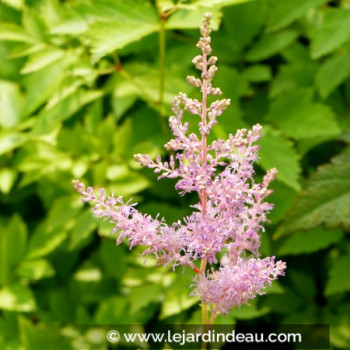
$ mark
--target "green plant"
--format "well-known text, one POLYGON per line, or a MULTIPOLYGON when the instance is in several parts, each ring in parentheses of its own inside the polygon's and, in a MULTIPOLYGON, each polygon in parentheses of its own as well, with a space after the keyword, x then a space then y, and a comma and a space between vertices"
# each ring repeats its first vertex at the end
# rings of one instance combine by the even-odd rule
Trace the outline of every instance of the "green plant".
MULTIPOLYGON (((239 128, 248 128, 259 121, 263 126, 258 176, 274 166, 279 169, 271 199, 275 206, 261 246, 262 255, 276 254, 288 263, 288 275, 248 309, 244 307, 229 314, 224 322, 330 323, 332 348, 348 349, 349 309, 348 297, 350 282, 346 270, 349 259, 349 225, 347 212, 350 188, 348 163, 349 141, 349 6, 348 1, 296 0, 214 1, 184 1, 177 4, 172 1, 107 1, 3 0, 0 5, 0 227, 0 299, 1 349, 35 348, 34 343, 52 343, 44 326, 54 320, 62 325, 84 323, 146 323, 155 319, 159 322, 199 322, 201 316, 185 291, 192 277, 190 273, 176 275, 165 269, 155 273, 150 259, 145 268, 135 261, 139 251, 128 253, 125 246, 115 247, 105 223, 94 221, 71 192, 71 179, 79 178, 138 201, 140 210, 156 215, 160 210, 170 222, 190 214, 186 208, 196 198, 178 198, 170 188, 175 184, 167 179, 156 185, 152 174, 139 168, 132 158, 133 153, 160 154, 168 136, 164 128, 172 97, 179 91, 193 93, 183 79, 191 69, 190 62, 195 53, 192 47, 204 11, 214 12, 214 22, 213 49, 222 62, 215 81, 231 99, 232 108, 226 111, 215 131, 215 137, 225 138, 239 128)), ((93 348, 87 331, 73 337, 93 348)), ((102 341, 97 347, 107 348, 102 341)))

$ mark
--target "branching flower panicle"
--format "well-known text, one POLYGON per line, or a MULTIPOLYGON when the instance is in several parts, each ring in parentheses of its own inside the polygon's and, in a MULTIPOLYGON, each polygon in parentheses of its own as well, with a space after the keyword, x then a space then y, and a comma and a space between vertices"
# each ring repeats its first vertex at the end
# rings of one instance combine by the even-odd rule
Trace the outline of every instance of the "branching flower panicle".
POLYGON ((203 308, 209 306, 213 315, 228 313, 234 307, 246 304, 258 294, 263 294, 266 287, 280 275, 284 275, 285 263, 281 261, 275 262, 275 257, 259 259, 260 235, 267 215, 274 205, 264 201, 271 191, 267 188, 277 173, 276 169, 269 170, 261 183, 255 183, 253 163, 257 161, 259 147, 255 144, 260 138, 261 126, 257 124, 250 130, 242 129, 237 131, 235 135, 230 134, 227 140, 218 139, 208 144, 207 138, 218 118, 230 104, 230 99, 223 99, 208 103, 208 95, 219 96, 223 92, 211 84, 217 70, 217 58, 211 55, 210 19, 212 14, 206 13, 200 30, 202 36, 196 46, 203 52, 191 61, 197 69, 201 71, 201 79, 189 75, 186 80, 193 86, 199 88, 202 94, 202 100, 193 99, 181 92, 174 100, 169 124, 174 137, 166 143, 165 148, 174 152, 175 156, 171 155, 169 161, 162 161, 159 155, 154 161, 149 155, 137 154, 135 158, 141 165, 153 169, 160 179, 165 177, 178 179, 175 187, 181 195, 195 191, 199 196, 199 201, 194 207, 194 213, 180 221, 169 226, 164 220, 142 214, 135 208, 136 204, 125 203, 121 197, 105 196, 103 188, 96 195, 91 187, 86 188, 78 179, 73 181, 75 189, 83 196, 83 200, 94 204, 93 212, 96 216, 108 219, 114 226, 114 232, 118 232, 117 244, 126 239, 131 247, 138 245, 145 246, 144 255, 152 254, 164 265, 170 265, 174 268, 180 265, 189 266, 197 273, 192 294, 201 298, 203 308), (189 124, 183 120, 185 111, 198 116, 199 134, 189 133, 189 124), (221 267, 208 269, 206 264, 217 264, 221 267))

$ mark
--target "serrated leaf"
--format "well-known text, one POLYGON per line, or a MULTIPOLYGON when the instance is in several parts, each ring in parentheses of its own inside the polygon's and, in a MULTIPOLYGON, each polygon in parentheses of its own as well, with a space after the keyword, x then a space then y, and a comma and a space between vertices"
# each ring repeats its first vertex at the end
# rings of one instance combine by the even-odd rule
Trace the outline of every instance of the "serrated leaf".
POLYGON ((28 59, 21 71, 21 74, 26 74, 34 72, 43 68, 57 61, 62 58, 65 54, 66 53, 62 50, 54 48, 45 48, 45 50, 37 53, 32 54, 28 59))
POLYGON ((257 61, 266 59, 278 53, 283 49, 292 43, 297 37, 297 32, 288 30, 276 33, 264 35, 246 54, 246 59, 249 61, 257 61))
POLYGON ((346 55, 336 56, 332 57, 325 62, 319 69, 316 76, 316 86, 322 98, 325 98, 349 76, 350 72, 350 57, 346 55))
POLYGON ((300 185, 298 180, 301 169, 299 162, 299 157, 293 147, 292 143, 277 131, 265 125, 263 128, 262 136, 259 142, 261 147, 259 153, 261 158, 259 163, 266 171, 274 167, 278 169, 277 179, 296 190, 300 190, 300 185))
POLYGON ((276 235, 278 236, 302 229, 310 229, 322 225, 328 228, 344 227, 346 229, 350 229, 350 216, 348 215, 350 204, 350 153, 346 153, 332 159, 331 163, 323 166, 312 176, 305 190, 299 195, 293 208, 287 217, 286 222, 277 230, 276 235))
POLYGON ((29 312, 34 310, 36 306, 31 290, 27 287, 19 284, 13 284, 0 289, 0 309, 19 312, 29 312))
POLYGON ((350 263, 350 255, 346 255, 341 257, 334 261, 330 269, 329 274, 329 278, 326 287, 325 291, 325 295, 327 296, 338 293, 346 292, 350 290, 350 273, 349 275, 348 270, 350 263))
POLYGON ((269 0, 269 18, 267 28, 268 31, 273 31, 278 30, 288 25, 305 14, 308 10, 321 4, 327 2, 327 0, 290 0, 286 1, 274 0, 269 0))
POLYGON ((316 59, 338 48, 350 38, 350 10, 344 8, 340 9, 329 9, 325 12, 323 22, 314 32, 311 44, 311 50, 312 58, 316 59))
POLYGON ((279 255, 289 255, 308 254, 324 249, 333 244, 340 241, 343 238, 344 234, 342 230, 325 230, 321 227, 317 227, 306 232, 296 232, 287 237, 281 246, 278 252, 279 255))
POLYGON ((144 37, 158 30, 159 25, 157 16, 154 8, 149 2, 131 1, 126 3, 122 1, 116 1, 112 2, 106 1, 97 6, 104 6, 105 13, 105 17, 100 16, 99 20, 92 24, 86 34, 91 40, 93 55, 93 61, 96 61, 100 58, 110 53, 144 37))
POLYGON ((339 127, 336 121, 335 116, 331 109, 326 105, 312 102, 312 91, 308 89, 296 89, 290 91, 274 100, 270 106, 269 119, 286 135, 292 138, 297 139, 309 138, 319 136, 336 136, 340 131, 339 127))

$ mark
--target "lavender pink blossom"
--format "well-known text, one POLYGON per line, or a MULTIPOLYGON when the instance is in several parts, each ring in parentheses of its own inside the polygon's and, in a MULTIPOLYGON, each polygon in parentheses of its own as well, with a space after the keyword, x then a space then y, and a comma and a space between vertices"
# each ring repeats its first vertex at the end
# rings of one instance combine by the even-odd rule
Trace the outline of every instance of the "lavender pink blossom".
POLYGON ((169 226, 163 218, 155 218, 141 213, 135 208, 137 203, 124 202, 122 197, 106 196, 102 188, 96 195, 91 187, 86 188, 78 179, 73 181, 74 187, 83 197, 83 201, 94 203, 93 211, 96 217, 108 219, 114 226, 113 231, 118 234, 117 245, 126 239, 130 246, 140 245, 145 247, 143 255, 153 254, 162 265, 170 265, 174 268, 180 265, 190 267, 198 273, 194 280, 193 295, 199 296, 203 303, 209 305, 213 314, 226 313, 233 307, 246 304, 258 294, 263 294, 266 287, 280 275, 284 275, 285 263, 271 258, 259 259, 260 233, 264 231, 263 223, 267 221, 267 215, 274 206, 265 200, 271 192, 268 187, 278 171, 274 169, 267 172, 261 183, 254 183, 254 164, 258 159, 259 146, 255 144, 260 138, 261 126, 257 124, 250 130, 242 129, 237 131, 235 135, 230 134, 227 140, 218 139, 208 144, 207 137, 217 122, 217 118, 227 109, 230 103, 230 99, 223 99, 208 103, 208 95, 218 96, 222 94, 220 89, 211 85, 217 70, 217 58, 210 55, 212 50, 210 44, 210 14, 205 14, 203 24, 200 29, 201 37, 197 45, 203 53, 193 59, 194 66, 201 71, 201 79, 191 76, 187 77, 188 82, 201 90, 202 100, 193 99, 181 92, 173 101, 173 114, 168 121, 174 137, 166 143, 165 149, 174 153, 164 162, 159 155, 154 161, 148 154, 135 154, 135 160, 159 174, 158 179, 166 177, 177 179, 175 187, 181 195, 191 192, 198 192, 199 202, 193 206, 193 214, 169 226), (189 124, 184 120, 186 111, 199 117, 198 134, 189 133, 189 124), (207 269, 207 264, 220 264, 218 269, 207 269))

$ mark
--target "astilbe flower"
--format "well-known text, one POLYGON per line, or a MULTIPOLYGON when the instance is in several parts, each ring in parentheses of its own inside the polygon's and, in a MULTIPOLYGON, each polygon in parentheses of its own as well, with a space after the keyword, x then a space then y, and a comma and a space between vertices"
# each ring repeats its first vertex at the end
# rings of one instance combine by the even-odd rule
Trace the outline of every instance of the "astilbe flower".
POLYGON ((164 147, 176 155, 170 155, 169 161, 162 161, 159 155, 154 162, 149 155, 136 154, 134 160, 160 174, 158 178, 178 178, 175 188, 183 195, 193 191, 199 194, 199 202, 194 206, 194 212, 188 217, 169 226, 164 220, 142 214, 135 208, 135 204, 125 203, 121 197, 105 196, 103 188, 96 195, 91 187, 86 188, 78 179, 73 181, 74 187, 83 197, 83 201, 94 203, 93 211, 96 216, 108 219, 114 226, 113 230, 119 234, 117 244, 126 239, 131 247, 138 245, 146 247, 143 255, 153 254, 162 265, 189 266, 198 273, 194 280, 194 289, 192 293, 201 299, 203 308, 209 305, 213 315, 229 312, 232 307, 246 304, 258 294, 263 294, 266 287, 280 275, 284 275, 285 263, 280 261, 276 262, 274 257, 259 260, 260 232, 264 230, 262 224, 267 220, 266 216, 273 206, 264 199, 272 192, 267 188, 277 173, 276 168, 268 171, 260 184, 254 182, 254 163, 258 158, 258 146, 254 144, 260 139, 261 127, 258 123, 250 130, 242 129, 237 131, 235 135, 230 134, 227 140, 218 139, 208 144, 207 137, 220 116, 230 104, 230 99, 221 99, 208 104, 208 95, 222 95, 221 90, 211 84, 217 70, 215 56, 211 56, 210 31, 209 27, 211 14, 207 13, 200 29, 201 37, 197 45, 203 53, 193 59, 194 66, 201 71, 201 80, 190 75, 186 80, 192 85, 201 89, 202 101, 189 98, 183 92, 173 99, 173 114, 168 121, 174 137, 164 147), (199 116, 199 135, 188 132, 189 124, 183 120, 185 110, 199 116), (207 269, 207 264, 220 264, 218 269, 207 269))

